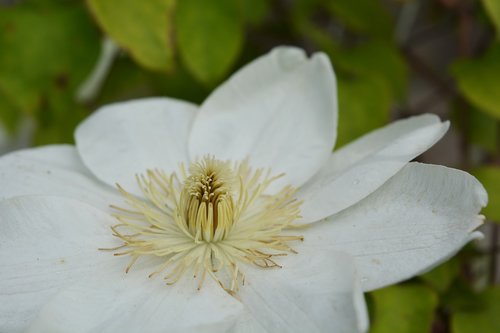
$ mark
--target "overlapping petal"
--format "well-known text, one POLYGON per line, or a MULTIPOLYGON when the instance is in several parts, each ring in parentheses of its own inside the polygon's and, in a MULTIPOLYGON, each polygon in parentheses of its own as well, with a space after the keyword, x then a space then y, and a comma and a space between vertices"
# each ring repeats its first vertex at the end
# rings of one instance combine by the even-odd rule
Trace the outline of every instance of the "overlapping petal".
POLYGON ((68 145, 53 145, 19 151, 8 154, 0 159, 0 201, 18 196, 31 195, 52 195, 76 199, 87 203, 104 211, 109 211, 109 204, 121 204, 123 200, 114 189, 102 183, 85 168, 75 148, 68 145))
POLYGON ((74 200, 47 196, 26 196, 0 202, 0 220, 2 224, 0 259, 3 268, 0 274, 0 332, 88 332, 92 331, 107 332, 164 332, 167 327, 170 332, 230 332, 243 308, 240 302, 228 294, 212 280, 207 280, 202 291, 197 290, 197 280, 185 279, 173 286, 167 286, 161 279, 153 281, 147 277, 152 267, 124 274, 124 268, 128 262, 128 258, 118 259, 108 252, 97 248, 116 246, 117 240, 111 236, 109 227, 116 222, 112 217, 92 207, 74 200))
MULTIPOLYGON (((282 260, 283 267, 279 269, 247 269, 246 274, 246 282, 239 292, 239 296, 254 318, 267 332, 280 333, 325 332, 348 333, 363 332, 367 330, 368 320, 363 296, 351 257, 325 248, 320 252, 299 247, 299 254, 288 256, 282 260)), ((253 323, 247 322, 242 324, 241 332, 252 332, 252 329, 244 330, 253 323)))
POLYGON ((427 114, 398 121, 368 134, 333 153, 328 161, 318 173, 305 185, 298 191, 298 197, 304 201, 301 210, 302 219, 298 223, 308 223, 317 221, 347 208, 372 193, 406 165, 411 160, 431 147, 444 135, 449 126, 448 122, 442 123, 436 115, 427 114))
POLYGON ((251 164, 255 167, 272 167, 277 174, 285 171, 286 175, 279 184, 289 184, 300 186, 315 173, 328 158, 336 137, 337 112, 336 83, 331 65, 326 55, 319 52, 308 59, 302 50, 294 48, 276 48, 268 54, 256 60, 239 71, 212 93, 202 105, 194 122, 189 142, 190 155, 193 159, 210 153, 220 159, 240 160, 250 157, 251 164))
POLYGON ((482 223, 483 218, 477 215, 487 202, 487 195, 481 184, 472 176, 462 171, 445 167, 415 163, 410 163, 375 192, 352 207, 337 214, 304 230, 305 245, 320 251, 328 245, 354 256, 364 291, 376 289, 408 278, 423 272, 444 261, 456 253, 460 248, 473 239, 481 237, 481 233, 473 231, 482 223))
POLYGON ((78 127, 75 133, 75 137, 78 151, 84 163, 100 180, 112 186, 118 183, 135 194, 141 194, 135 179, 136 174, 145 173, 147 169, 153 169, 158 168, 168 173, 178 170, 179 163, 189 163, 189 158, 187 152, 187 139, 197 107, 191 103, 167 98, 151 98, 113 104, 104 107, 98 110, 78 127))
POLYGON ((109 230, 109 226, 114 223, 112 217, 92 207, 74 200, 57 197, 26 196, 0 202, 0 223, 2 230, 0 234, 0 261, 2 265, 0 272, 0 332, 24 332, 44 304, 63 287, 69 284, 92 279, 96 272, 104 272, 123 271, 123 262, 104 252, 98 251, 99 247, 116 244, 109 230))

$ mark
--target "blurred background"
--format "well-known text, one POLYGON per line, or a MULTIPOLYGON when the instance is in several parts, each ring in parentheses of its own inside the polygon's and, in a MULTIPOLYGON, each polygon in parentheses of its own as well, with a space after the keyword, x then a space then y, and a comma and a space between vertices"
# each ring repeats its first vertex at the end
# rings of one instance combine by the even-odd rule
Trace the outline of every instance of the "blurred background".
POLYGON ((367 295, 372 323, 371 332, 500 333, 500 288, 495 286, 500 280, 499 234, 495 221, 500 221, 500 0, 183 0, 0 0, 0 153, 19 148, 56 143, 72 143, 74 127, 95 109, 106 103, 146 96, 168 96, 200 103, 220 83, 240 67, 278 45, 297 45, 311 52, 322 50, 330 56, 337 74, 340 106, 338 147, 365 133, 399 118, 430 112, 452 121, 451 129, 442 141, 421 157, 420 161, 457 167, 472 173, 482 181, 490 194, 490 204, 483 212, 487 217, 484 242, 470 245, 452 260, 417 278, 367 295))

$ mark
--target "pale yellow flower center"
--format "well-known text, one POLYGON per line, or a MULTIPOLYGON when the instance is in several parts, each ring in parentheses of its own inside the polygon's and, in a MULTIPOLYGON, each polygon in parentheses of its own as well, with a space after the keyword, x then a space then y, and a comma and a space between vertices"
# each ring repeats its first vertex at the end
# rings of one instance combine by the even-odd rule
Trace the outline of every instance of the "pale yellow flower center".
POLYGON ((168 175, 158 170, 148 170, 145 175, 136 176, 144 198, 135 197, 118 185, 119 190, 125 198, 127 208, 112 206, 116 211, 115 216, 120 223, 112 227, 113 235, 123 241, 123 245, 109 250, 125 249, 115 255, 128 255, 132 258, 126 269, 127 272, 140 257, 148 255, 161 258, 161 262, 149 277, 163 274, 167 284, 173 284, 187 273, 199 278, 198 289, 208 274, 228 291, 234 293, 244 281, 243 264, 250 264, 265 268, 280 267, 274 258, 295 252, 288 243, 301 240, 301 236, 283 234, 289 229, 298 227, 292 223, 299 217, 301 202, 295 199, 295 189, 288 185, 272 195, 268 194, 270 185, 283 175, 271 176, 271 170, 257 169, 252 171, 247 161, 236 163, 218 160, 212 157, 205 157, 200 161, 191 164, 188 171, 181 165, 179 174, 175 173, 168 175))

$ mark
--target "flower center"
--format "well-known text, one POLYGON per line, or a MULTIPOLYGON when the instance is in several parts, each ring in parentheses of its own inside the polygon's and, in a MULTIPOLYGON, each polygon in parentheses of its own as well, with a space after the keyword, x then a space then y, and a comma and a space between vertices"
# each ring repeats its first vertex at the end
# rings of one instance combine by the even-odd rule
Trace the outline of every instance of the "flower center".
POLYGON ((222 240, 230 233, 234 220, 233 200, 231 194, 232 184, 235 178, 232 171, 226 163, 210 158, 206 158, 200 162, 191 166, 191 175, 186 179, 180 202, 180 212, 184 213, 184 218, 190 233, 194 236, 196 241, 216 242, 222 240))
POLYGON ((145 175, 136 176, 143 198, 132 195, 118 185, 118 189, 124 197, 127 208, 111 206, 116 212, 112 215, 120 222, 111 228, 114 235, 124 242, 121 246, 107 250, 124 249, 115 256, 129 255, 131 259, 127 267, 126 273, 141 256, 153 256, 161 259, 159 265, 149 276, 163 275, 168 284, 173 284, 188 272, 199 278, 198 289, 208 274, 228 291, 234 293, 244 281, 243 266, 249 264, 265 268, 280 267, 274 257, 295 253, 288 243, 304 239, 300 236, 283 234, 287 230, 299 227, 293 223, 299 216, 301 202, 295 199, 295 188, 288 186, 273 194, 267 194, 270 185, 283 175, 271 176, 271 170, 257 169, 252 171, 247 161, 236 163, 218 160, 209 156, 190 165, 188 172, 181 164, 179 174, 175 173, 168 175, 159 170, 148 170, 145 175))

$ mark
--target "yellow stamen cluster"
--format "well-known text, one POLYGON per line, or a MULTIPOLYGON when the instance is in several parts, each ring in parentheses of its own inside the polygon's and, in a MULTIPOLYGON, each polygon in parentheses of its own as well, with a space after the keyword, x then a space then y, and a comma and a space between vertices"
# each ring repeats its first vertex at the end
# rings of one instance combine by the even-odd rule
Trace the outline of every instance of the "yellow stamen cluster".
POLYGON ((117 211, 114 215, 120 223, 112 227, 113 235, 123 241, 123 245, 110 250, 124 249, 115 256, 128 255, 132 258, 126 269, 127 272, 140 257, 147 255, 159 257, 164 260, 150 276, 163 274, 167 284, 174 284, 188 271, 199 278, 199 289, 208 273, 224 288, 230 292, 236 292, 244 278, 241 268, 242 264, 252 264, 263 268, 280 267, 273 258, 295 252, 287 243, 302 240, 301 236, 282 235, 284 230, 297 227, 293 223, 299 216, 301 202, 295 199, 295 189, 289 185, 271 195, 267 193, 271 184, 283 175, 271 176, 271 170, 257 169, 252 171, 247 161, 236 163, 217 160, 212 157, 207 157, 190 165, 188 173, 182 164, 178 173, 168 175, 158 170, 148 170, 145 175, 136 176, 144 198, 139 198, 118 187, 129 208, 111 206, 117 211))
POLYGON ((234 182, 235 178, 229 164, 210 158, 206 158, 199 163, 193 164, 190 169, 190 175, 185 181, 184 189, 181 194, 180 207, 180 212, 184 213, 185 221, 191 234, 195 236, 195 241, 218 242, 225 238, 229 233, 233 224, 233 202, 231 194, 231 189, 234 182))

